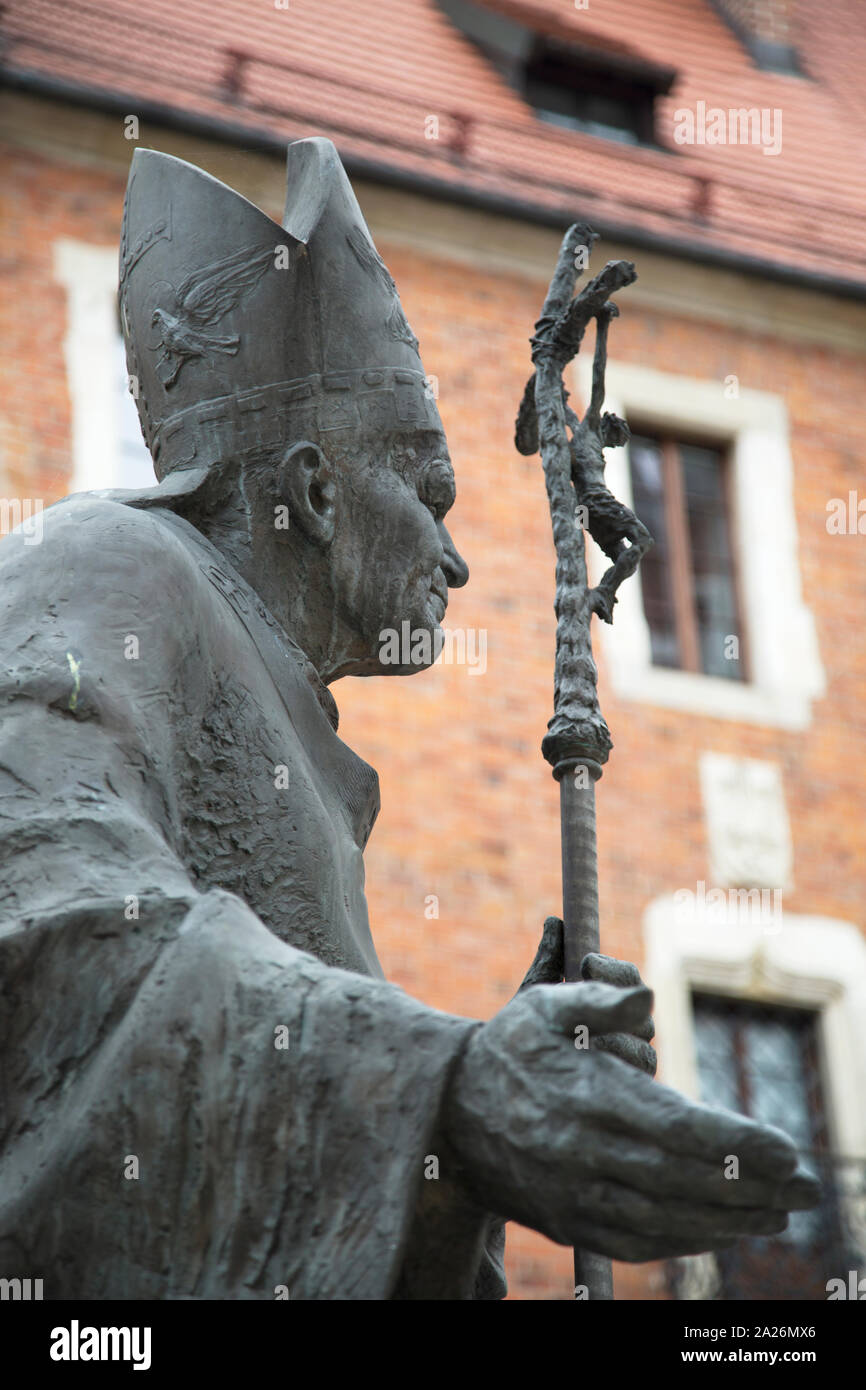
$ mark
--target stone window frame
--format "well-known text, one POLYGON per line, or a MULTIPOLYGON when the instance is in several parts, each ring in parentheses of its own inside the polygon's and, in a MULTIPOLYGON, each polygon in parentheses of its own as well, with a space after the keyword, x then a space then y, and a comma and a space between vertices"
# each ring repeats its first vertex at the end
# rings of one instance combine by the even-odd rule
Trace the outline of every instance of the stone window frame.
MULTIPOLYGON (((855 925, 839 919, 784 911, 781 921, 762 924, 745 918, 736 906, 715 909, 709 919, 697 899, 691 907, 669 893, 653 900, 644 912, 645 978, 655 994, 654 1015, 660 1061, 659 1080, 697 1101, 701 1100, 692 1001, 693 990, 723 997, 814 1010, 818 1016, 823 1091, 832 1152, 840 1157, 866 1162, 866 1036, 861 1023, 866 1014, 866 941, 855 925)), ((714 1278, 712 1256, 701 1256, 694 1272, 698 1287, 711 1287, 714 1278)), ((851 1225, 859 1224, 862 1198, 851 1197, 848 1205, 851 1225)), ((840 1175, 840 1199, 845 1203, 845 1174, 840 1175)))
MULTIPOLYGON (((118 279, 117 249, 61 237, 54 242, 53 268, 55 280, 66 293, 66 330, 63 344, 71 409, 72 470, 68 488, 69 493, 132 485, 122 474, 121 423, 117 398, 118 355, 117 299, 118 279)), ((140 486, 156 485, 153 474, 136 484, 140 486)))
POLYGON ((665 1081, 695 1099, 700 1098, 690 999, 692 989, 743 999, 813 1009, 821 1013, 821 1040, 826 1066, 826 1100, 834 1150, 849 1157, 866 1158, 866 1036, 861 1023, 866 1014, 866 941, 853 923, 824 916, 795 914, 785 909, 780 922, 752 922, 735 905, 714 907, 711 917, 703 914, 697 897, 692 908, 670 893, 654 899, 643 914, 647 981, 655 992, 657 1033, 665 1081))
MULTIPOLYGON (((751 679, 737 681, 653 665, 640 583, 629 581, 620 587, 613 625, 598 623, 604 667, 617 696, 693 714, 798 730, 807 729, 812 721, 812 702, 827 692, 813 615, 802 598, 789 422, 784 398, 771 393, 744 388, 732 378, 727 382, 702 380, 629 364, 608 362, 605 409, 650 428, 687 438, 691 429, 699 439, 710 433, 729 446, 731 465, 731 527, 751 679)), ((606 450, 608 487, 627 506, 633 501, 626 447, 606 450)), ((591 383, 591 360, 578 360, 575 374, 578 397, 587 401, 591 383)), ((594 583, 608 562, 588 538, 588 565, 594 583)))

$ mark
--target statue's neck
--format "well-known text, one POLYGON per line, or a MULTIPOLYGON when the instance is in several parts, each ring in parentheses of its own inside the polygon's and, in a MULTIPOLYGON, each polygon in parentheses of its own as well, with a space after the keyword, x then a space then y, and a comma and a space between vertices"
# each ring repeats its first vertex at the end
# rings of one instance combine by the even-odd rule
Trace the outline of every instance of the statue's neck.
POLYGON ((340 658, 337 646, 329 577, 320 556, 298 552, 294 546, 276 541, 268 529, 254 526, 251 510, 243 493, 238 493, 226 504, 215 510, 189 515, 188 519, 246 581, 292 639, 302 650, 324 685, 344 674, 345 660, 340 658))

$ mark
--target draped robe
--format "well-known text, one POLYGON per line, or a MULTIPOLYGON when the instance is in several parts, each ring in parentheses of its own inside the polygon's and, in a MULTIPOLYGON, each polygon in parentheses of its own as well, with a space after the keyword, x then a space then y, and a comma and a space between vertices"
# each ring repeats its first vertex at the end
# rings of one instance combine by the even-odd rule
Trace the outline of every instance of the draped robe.
POLYGON ((501 1224, 470 1206, 447 1170, 428 1180, 450 1078, 478 1022, 429 1009, 383 979, 366 916, 362 852, 378 809, 378 777, 336 735, 336 706, 309 663, 250 588, 200 532, 166 508, 143 508, 83 493, 45 511, 40 545, 16 533, 0 545, 0 1274, 43 1277, 45 1298, 126 1299, 291 1299, 496 1298, 503 1295, 501 1224))

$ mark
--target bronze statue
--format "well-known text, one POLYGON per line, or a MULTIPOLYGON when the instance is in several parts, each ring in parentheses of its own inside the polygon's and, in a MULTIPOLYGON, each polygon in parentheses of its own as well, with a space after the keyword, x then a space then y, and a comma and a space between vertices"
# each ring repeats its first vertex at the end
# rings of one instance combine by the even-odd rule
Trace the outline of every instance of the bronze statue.
POLYGON ((383 980, 366 915, 362 853, 378 810, 377 775, 340 740, 331 685, 342 675, 411 674, 417 667, 381 663, 380 634, 401 624, 436 633, 449 593, 469 576, 444 523, 455 489, 446 443, 413 336, 332 144, 317 138, 290 145, 283 227, 203 171, 153 151, 135 152, 124 213, 119 294, 131 376, 159 484, 139 493, 79 494, 46 511, 41 546, 12 535, 0 548, 0 648, 3 658, 0 789, 3 1113, 0 1146, 0 1266, 5 1276, 40 1274, 46 1299, 345 1299, 502 1297, 502 1223, 515 1219, 561 1242, 631 1261, 695 1252, 783 1229, 788 1209, 814 1205, 816 1193, 786 1136, 744 1118, 696 1105, 652 1080, 650 995, 633 968, 595 956, 585 964, 586 983, 563 984, 561 923, 551 919, 524 989, 489 1023, 434 1012, 383 980), (723 1176, 729 1154, 739 1156, 739 1180, 723 1176), (599 1046, 574 1045, 583 1026, 599 1046))

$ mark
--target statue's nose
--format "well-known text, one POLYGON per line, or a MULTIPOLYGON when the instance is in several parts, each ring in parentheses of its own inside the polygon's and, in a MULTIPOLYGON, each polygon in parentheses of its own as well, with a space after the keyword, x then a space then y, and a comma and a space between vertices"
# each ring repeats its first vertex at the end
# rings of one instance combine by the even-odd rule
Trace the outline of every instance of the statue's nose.
POLYGON ((467 583, 469 576, 468 566, 458 551, 444 523, 439 522, 439 530, 444 552, 441 566, 449 588, 457 588, 462 587, 467 583))

